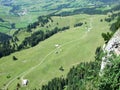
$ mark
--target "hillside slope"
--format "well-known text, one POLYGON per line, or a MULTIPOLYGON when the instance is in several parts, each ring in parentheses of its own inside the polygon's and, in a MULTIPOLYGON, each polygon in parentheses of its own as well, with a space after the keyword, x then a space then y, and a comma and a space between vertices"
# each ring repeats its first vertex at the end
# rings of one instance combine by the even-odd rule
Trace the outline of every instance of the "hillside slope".
MULTIPOLYGON (((2 88, 7 88, 10 90, 12 90, 16 88, 17 83, 20 83, 21 85, 21 79, 27 79, 30 81, 29 82, 28 86, 20 88, 22 90, 40 88, 41 88, 41 85, 46 83, 51 79, 58 76, 62 76, 63 75, 64 77, 72 66, 77 64, 83 61, 87 62, 95 60, 94 59, 94 53, 97 47, 103 44, 104 42, 102 38, 101 37, 101 33, 106 32, 109 30, 109 23, 105 22, 100 22, 100 19, 103 19, 107 16, 101 15, 92 15, 94 16, 89 16, 84 20, 87 20, 87 28, 85 23, 82 27, 73 27, 66 31, 60 32, 46 40, 42 42, 36 46, 32 48, 25 50, 20 51, 10 55, 11 56, 4 57, 0 59, 0 81, 1 79, 0 86, 2 88), (62 66, 64 69, 64 71, 60 71, 59 68, 62 66), (13 57, 14 55, 17 59, 18 60, 13 61, 13 57), (59 47, 55 47, 58 43, 59 47), (97 28, 100 27, 102 28, 97 28)), ((64 17, 65 20, 68 17, 64 17)), ((72 16, 73 18, 77 16, 72 16)))

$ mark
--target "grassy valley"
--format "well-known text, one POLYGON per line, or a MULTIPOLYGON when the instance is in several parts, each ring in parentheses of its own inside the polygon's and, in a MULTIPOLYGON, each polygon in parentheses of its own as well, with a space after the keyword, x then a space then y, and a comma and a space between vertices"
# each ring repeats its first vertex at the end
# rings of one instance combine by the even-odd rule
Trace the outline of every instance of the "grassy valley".
MULTIPOLYGON (((118 5, 119 0, 113 1, 115 0, 70 0, 72 1, 66 0, 39 0, 35 1, 27 0, 1 0, 0 3, 1 7, 0 8, 0 33, 0 49, 0 90, 78 90, 79 85, 83 86, 82 90, 89 90, 95 86, 91 84, 94 80, 99 82, 99 77, 95 77, 95 79, 91 78, 93 73, 99 73, 99 65, 101 61, 95 62, 97 56, 100 60, 102 56, 101 54, 102 50, 96 57, 96 50, 103 46, 103 44, 109 41, 113 34, 120 26, 118 18, 120 14, 119 7, 120 9, 119 3, 118 5), (86 82, 85 79, 80 79, 86 71, 86 75, 87 79, 91 80, 90 82, 86 82), (28 79, 28 85, 22 85, 22 81, 28 79), (88 68, 92 73, 89 78, 88 68), (56 78, 60 77, 60 80, 57 80, 56 78), (59 83, 59 87, 55 86, 59 83), (61 81, 61 78, 66 80, 61 81), (87 83, 85 87, 83 84, 87 83), (62 86, 59 82, 62 82, 62 86), (54 86, 54 89, 51 87, 54 86)), ((99 90, 98 87, 92 90, 99 90)))
POLYGON ((76 16, 60 17, 54 17, 53 18, 54 22, 55 20, 57 21, 61 18, 61 24, 65 22, 64 21, 70 20, 71 17, 73 19, 68 23, 71 27, 70 29, 66 31, 60 32, 48 39, 42 42, 36 46, 32 48, 11 54, 10 56, 5 57, 0 60, 1 64, 1 81, 2 79, 1 87, 3 87, 3 89, 7 85, 10 90, 15 88, 17 83, 21 82, 21 78, 25 78, 29 80, 30 82, 28 86, 27 87, 23 87, 21 90, 25 89, 26 90, 27 88, 29 89, 40 88, 43 83, 44 85, 48 81, 54 77, 62 76, 62 74, 65 78, 65 76, 71 67, 80 63, 81 62, 85 62, 94 61, 94 57, 96 48, 104 43, 103 39, 101 37, 101 33, 105 32, 104 33, 109 31, 109 23, 105 22, 100 22, 100 19, 103 19, 107 16, 101 15, 94 15, 92 16, 88 15, 84 15, 82 18, 81 15, 74 15, 76 16), (76 22, 79 22, 79 19, 81 22, 86 21, 87 21, 87 25, 85 23, 83 26, 74 28, 72 25, 76 22), (18 58, 19 59, 15 61, 11 58, 14 56, 18 58), (60 71, 59 68, 62 66, 64 69, 64 71, 60 71), (59 47, 55 47, 56 43, 57 44, 61 45, 59 47), (10 79, 6 77, 10 75, 10 79), (105 25, 107 27, 102 27, 105 25), (87 26, 89 27, 87 29, 86 25, 87 26), (70 22, 72 21, 72 22, 71 24, 70 22), (90 30, 90 31, 88 30, 89 28, 90 30), (86 19, 81 19, 84 18, 86 19), (100 27, 102 28, 97 28, 100 27))

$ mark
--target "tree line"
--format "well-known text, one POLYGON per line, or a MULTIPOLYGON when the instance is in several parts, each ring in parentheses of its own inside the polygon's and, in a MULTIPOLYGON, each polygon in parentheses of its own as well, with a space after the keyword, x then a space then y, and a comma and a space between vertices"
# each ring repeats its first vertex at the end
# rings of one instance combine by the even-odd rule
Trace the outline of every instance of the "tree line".
MULTIPOLYGON (((16 36, 20 31, 23 30, 23 29, 26 30, 27 32, 32 32, 32 29, 35 29, 38 25, 39 27, 44 27, 48 22, 50 22, 50 21, 53 22, 52 18, 51 17, 50 15, 47 15, 47 16, 40 16, 37 18, 37 21, 34 22, 27 25, 26 27, 23 27, 23 28, 18 28, 19 29, 14 32, 13 36, 16 36)), ((13 23, 14 24, 14 23, 13 23)), ((13 26, 14 26, 14 25, 13 26)))
POLYGON ((1 18, 0 18, 0 22, 6 22, 1 18))
POLYGON ((52 16, 47 15, 49 16, 40 16, 36 19, 38 20, 32 23, 27 26, 27 32, 31 32, 33 30, 31 29, 35 29, 37 26, 44 27, 49 21, 53 22, 52 18, 50 17, 52 16))
POLYGON ((117 19, 117 22, 113 23, 110 28, 110 29, 112 32, 116 32, 116 30, 118 30, 120 26, 120 15, 117 19))
POLYGON ((44 40, 59 32, 62 31, 68 30, 70 27, 68 26, 67 26, 60 28, 56 27, 52 30, 46 30, 45 32, 42 30, 37 31, 32 34, 31 35, 30 37, 26 37, 18 47, 18 51, 19 50, 26 48, 32 47, 38 44, 39 42, 44 40))
POLYGON ((76 24, 75 23, 74 27, 82 26, 84 24, 81 22, 76 24))
MULTIPOLYGON (((120 16, 117 18, 117 21, 115 23, 113 23, 110 28, 111 31, 113 31, 110 33, 111 32, 103 33, 101 34, 105 42, 107 44, 108 42, 111 38, 113 35, 119 28, 120 27, 120 16)), ((114 15, 117 17, 119 13, 118 14, 114 14, 111 16, 111 18, 110 18, 110 22, 112 19, 111 19, 113 17, 115 18, 114 15), (117 16, 116 15, 117 15, 117 16)), ((109 19, 108 22, 109 22, 109 19)))
POLYGON ((18 50, 18 46, 17 41, 19 41, 19 40, 16 36, 14 37, 9 37, 11 38, 4 41, 0 42, 0 58, 4 56, 10 55, 12 53, 17 51, 18 50))
MULTIPOLYGON (((30 32, 38 26, 43 27, 49 22, 51 21, 52 23, 53 21, 51 17, 52 16, 47 15, 49 16, 40 16, 36 19, 38 20, 30 24, 26 27, 22 28, 20 28, 14 32, 13 36, 10 37, 10 35, 8 40, 7 41, 5 35, 1 34, 3 35, 0 34, 0 40, 3 41, 4 39, 4 42, 1 42, 0 45, 0 57, 6 56, 9 55, 14 52, 24 49, 35 46, 36 45, 41 41, 46 40, 44 39, 48 38, 54 34, 60 31, 65 31, 63 30, 69 29, 69 26, 64 27, 62 28, 58 28, 56 27, 52 30, 48 30, 45 32, 41 30, 36 32, 32 33, 30 37, 26 37, 19 46, 17 43, 19 40, 17 37, 17 35, 20 31, 24 29, 25 30, 28 32, 30 32)), ((14 28, 15 28, 15 23, 11 24, 11 27, 14 28)), ((7 38, 8 38, 8 37, 6 34, 7 38)))
MULTIPOLYGON (((0 58, 4 56, 10 55, 11 53, 22 50, 23 49, 25 49, 36 46, 38 43, 46 39, 59 32, 62 31, 68 30, 70 27, 68 26, 67 26, 60 28, 56 27, 52 30, 45 30, 47 31, 40 30, 35 32, 31 34, 31 36, 25 38, 19 46, 17 43, 19 40, 16 35, 18 33, 19 33, 20 30, 19 29, 16 33, 15 31, 15 35, 8 40, 5 41, 0 43, 0 58)), ((3 37, 2 40, 4 40, 3 37)))
POLYGON ((108 17, 104 19, 106 22, 110 22, 115 19, 117 19, 115 18, 120 16, 120 12, 116 13, 112 13, 114 12, 112 10, 111 15, 108 15, 108 17))
POLYGON ((81 63, 75 67, 72 67, 68 73, 66 78, 60 77, 59 79, 58 77, 59 81, 55 79, 57 79, 58 78, 55 78, 48 82, 48 84, 42 86, 41 90, 88 90, 88 87, 89 89, 90 90, 94 90, 92 89, 97 88, 92 84, 90 84, 92 86, 90 87, 89 87, 89 83, 96 83, 94 81, 95 77, 98 77, 99 71, 99 63, 97 62, 91 62, 87 63, 83 62, 81 63))
MULTIPOLYGON (((120 9, 120 5, 117 5, 111 8, 112 9, 104 10, 98 10, 95 8, 103 8, 103 5, 95 5, 94 7, 88 8, 87 7, 85 8, 76 9, 72 11, 64 11, 60 13, 55 14, 57 13, 55 12, 49 15, 54 16, 67 16, 79 14, 84 14, 82 13, 87 14, 93 15, 96 14, 107 14, 108 12, 119 11, 120 9)), ((105 3, 104 5, 106 5, 105 3)))

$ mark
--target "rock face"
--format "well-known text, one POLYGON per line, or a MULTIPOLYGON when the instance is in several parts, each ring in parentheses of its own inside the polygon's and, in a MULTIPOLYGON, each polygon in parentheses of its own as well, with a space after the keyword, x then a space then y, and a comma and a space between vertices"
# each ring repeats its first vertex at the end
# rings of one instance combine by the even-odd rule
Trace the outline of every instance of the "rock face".
POLYGON ((115 54, 120 55, 120 28, 113 36, 108 43, 105 48, 105 51, 108 53, 110 53, 112 50, 115 54))
POLYGON ((111 65, 110 61, 109 60, 110 56, 111 58, 111 52, 115 53, 118 57, 120 54, 120 28, 113 36, 107 44, 106 47, 104 44, 103 49, 103 51, 107 53, 107 55, 102 58, 101 66, 100 73, 99 75, 102 76, 104 68, 107 66, 105 65, 111 65))

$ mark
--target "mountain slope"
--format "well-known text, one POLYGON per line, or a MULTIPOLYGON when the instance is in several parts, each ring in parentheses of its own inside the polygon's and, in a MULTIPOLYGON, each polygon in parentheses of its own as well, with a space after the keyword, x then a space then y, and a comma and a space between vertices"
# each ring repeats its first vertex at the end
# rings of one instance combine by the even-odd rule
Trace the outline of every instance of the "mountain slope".
MULTIPOLYGON (((11 90, 15 89, 18 82, 19 83, 21 84, 21 79, 27 79, 30 81, 27 87, 22 87, 21 90, 32 89, 37 88, 41 88, 41 85, 45 83, 47 83, 47 81, 57 76, 65 76, 68 71, 69 71, 70 67, 79 63, 79 62, 86 61, 93 61, 94 59, 94 53, 97 47, 103 44, 104 43, 102 37, 101 39, 101 34, 102 32, 106 32, 109 30, 109 26, 107 22, 100 22, 101 17, 102 18, 104 18, 107 16, 102 16, 97 15, 93 16, 88 16, 88 18, 86 18, 88 25, 89 29, 87 29, 85 23, 83 26, 74 28, 74 27, 69 30, 62 32, 60 32, 46 40, 42 42, 36 46, 32 48, 18 52, 15 53, 9 56, 0 59, 0 67, 1 75, 0 80, 1 78, 0 87, 4 88, 5 87, 11 90), (64 69, 64 71, 63 72, 58 69, 62 66, 64 69), (14 61, 12 57, 14 56, 19 60, 14 61), (60 48, 55 47, 56 44, 60 45, 60 48), (98 27, 102 27, 103 28, 98 28, 98 27), (105 27, 103 26, 106 25, 105 27)), ((69 17, 73 19, 78 16, 78 17, 82 17, 78 15, 76 16, 63 17, 64 19, 69 18, 69 17)), ((85 14, 84 17, 86 17, 85 14)))

